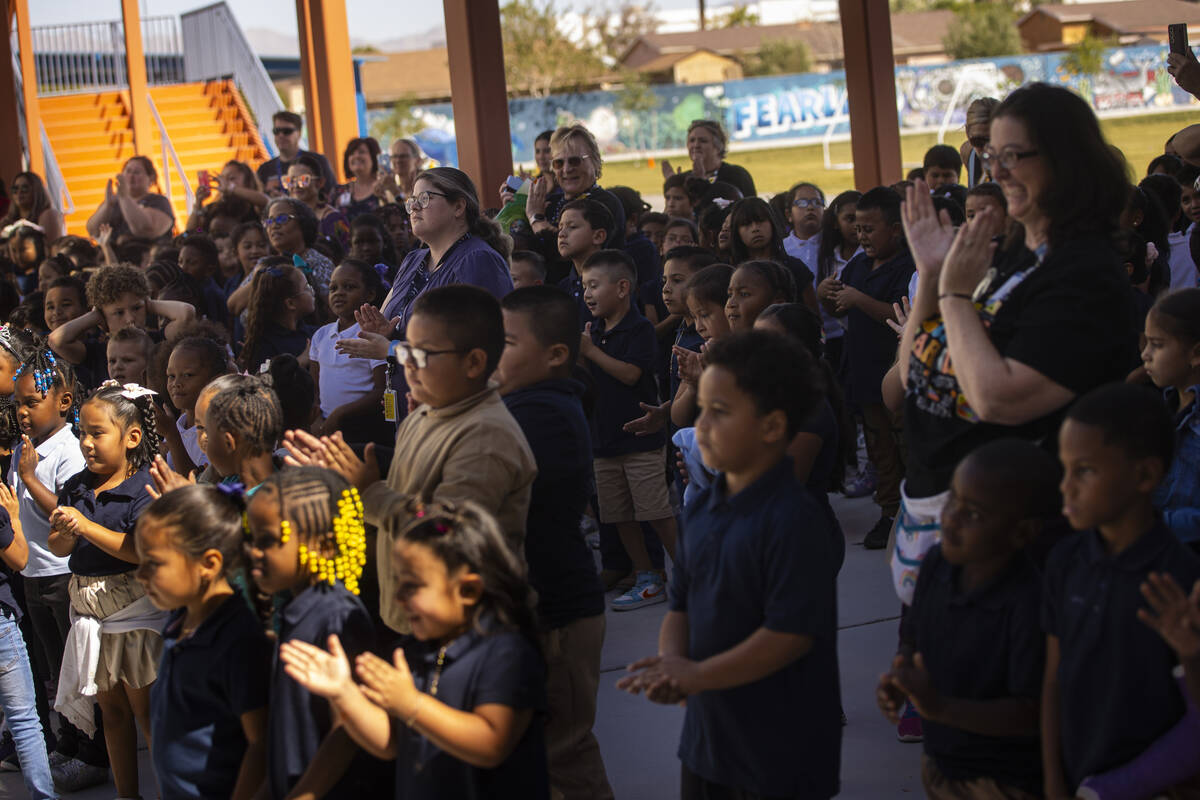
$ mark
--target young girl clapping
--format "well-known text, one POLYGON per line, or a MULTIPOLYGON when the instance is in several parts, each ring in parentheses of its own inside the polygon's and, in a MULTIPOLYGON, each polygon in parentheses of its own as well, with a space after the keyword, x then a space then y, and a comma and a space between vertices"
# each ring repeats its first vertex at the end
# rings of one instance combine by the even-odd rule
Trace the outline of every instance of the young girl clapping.
POLYGON ((151 743, 154 766, 164 798, 251 798, 263 782, 266 750, 267 704, 271 649, 258 619, 227 580, 231 569, 239 562, 243 541, 241 490, 194 485, 168 492, 145 509, 136 529, 137 554, 141 560, 135 575, 156 607, 173 612, 165 627, 162 659, 150 698, 151 743))
POLYGON ((367 652, 357 657, 354 671, 363 683, 352 680, 350 662, 337 636, 328 637, 329 652, 304 641, 285 641, 279 654, 290 676, 313 693, 328 698, 352 737, 368 751, 382 758, 395 758, 397 798, 472 797, 547 798, 549 790, 540 712, 544 707, 544 664, 536 641, 533 594, 523 565, 506 544, 494 520, 477 505, 465 503, 457 507, 442 505, 416 509, 416 519, 397 538, 393 550, 399 582, 398 593, 418 642, 404 651, 395 649, 391 664, 367 652))

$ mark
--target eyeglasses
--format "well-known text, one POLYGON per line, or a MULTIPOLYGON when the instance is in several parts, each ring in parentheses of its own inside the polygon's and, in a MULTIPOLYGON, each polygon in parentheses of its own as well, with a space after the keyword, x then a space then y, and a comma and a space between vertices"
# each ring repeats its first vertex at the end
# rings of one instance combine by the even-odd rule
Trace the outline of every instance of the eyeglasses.
POLYGON ((285 225, 288 222, 297 218, 292 214, 281 214, 273 217, 269 217, 264 220, 264 224, 268 227, 285 225))
POLYGON ((968 141, 973 148, 979 150, 984 149, 989 143, 991 139, 987 136, 976 136, 974 137, 969 137, 968 141))
POLYGON ((820 199, 814 198, 797 198, 793 203, 794 207, 805 209, 806 208, 824 208, 824 203, 820 199))
POLYGON ((297 129, 288 127, 274 127, 273 130, 273 134, 276 135, 289 136, 296 133, 297 129))
POLYGON ((1018 151, 1007 149, 999 153, 989 147, 980 157, 984 169, 992 174, 997 166, 1007 170, 1012 170, 1019 161, 1039 155, 1039 150, 1018 151))
POLYGON ((441 350, 429 350, 413 347, 405 342, 396 342, 392 348, 392 353, 395 360, 402 364, 411 364, 419 369, 425 369, 428 364, 428 359, 433 356, 454 353, 461 354, 469 351, 461 348, 441 350))
POLYGON ((299 188, 301 189, 308 188, 312 183, 314 176, 310 175, 286 176, 281 177, 281 184, 284 189, 289 191, 293 188, 299 188))
POLYGON ((553 170, 559 171, 563 169, 564 165, 574 169, 580 167, 585 159, 589 159, 590 155, 585 154, 583 155, 573 155, 565 158, 559 157, 551 160, 551 166, 553 170))
POLYGON ((446 194, 427 190, 405 200, 405 208, 410 214, 415 210, 429 208, 431 195, 446 198, 450 197, 446 194))

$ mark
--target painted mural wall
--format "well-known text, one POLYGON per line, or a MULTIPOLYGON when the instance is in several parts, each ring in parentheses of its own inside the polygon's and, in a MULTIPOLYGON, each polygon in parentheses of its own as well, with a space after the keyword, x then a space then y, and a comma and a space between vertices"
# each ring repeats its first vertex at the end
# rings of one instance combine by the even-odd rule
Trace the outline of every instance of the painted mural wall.
MULTIPOLYGON (((722 118, 734 144, 762 147, 849 133, 849 115, 844 72, 763 77, 715 84, 652 86, 642 92, 595 92, 512 99, 509 104, 513 155, 515 161, 529 163, 533 160, 532 143, 538 132, 577 120, 589 126, 608 157, 684 148, 688 123, 699 118, 722 118)), ((1096 76, 1073 77, 1061 69, 1063 54, 1040 54, 954 62, 938 65, 896 67, 895 74, 900 128, 905 132, 962 127, 967 105, 976 97, 1001 97, 1024 83, 1042 81, 1070 86, 1089 100, 1098 112, 1122 111, 1152 113, 1181 109, 1198 102, 1174 85, 1165 68, 1166 46, 1114 48, 1106 53, 1104 70, 1096 76)), ((418 112, 428 128, 416 137, 430 155, 445 164, 456 164, 452 109, 449 103, 421 107, 418 112)))

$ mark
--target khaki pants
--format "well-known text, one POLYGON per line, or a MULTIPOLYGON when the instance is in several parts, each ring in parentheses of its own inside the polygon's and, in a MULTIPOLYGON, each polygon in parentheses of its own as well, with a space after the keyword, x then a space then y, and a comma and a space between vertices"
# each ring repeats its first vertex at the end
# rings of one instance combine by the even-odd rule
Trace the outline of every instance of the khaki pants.
POLYGON ((601 614, 575 621, 542 634, 541 639, 547 665, 547 694, 548 716, 545 729, 552 798, 570 800, 612 800, 613 796, 598 744, 592 732, 596 712, 601 650, 606 626, 605 616, 601 614))
POLYGON ((861 406, 865 442, 868 455, 877 472, 877 486, 874 499, 884 516, 895 518, 900 504, 900 488, 904 475, 903 434, 899 417, 890 411, 881 403, 868 403, 861 406))
POLYGON ((933 760, 922 755, 922 780, 926 795, 931 800, 1036 800, 1036 796, 1016 787, 1002 784, 990 778, 977 778, 970 780, 951 780, 940 772, 933 760))

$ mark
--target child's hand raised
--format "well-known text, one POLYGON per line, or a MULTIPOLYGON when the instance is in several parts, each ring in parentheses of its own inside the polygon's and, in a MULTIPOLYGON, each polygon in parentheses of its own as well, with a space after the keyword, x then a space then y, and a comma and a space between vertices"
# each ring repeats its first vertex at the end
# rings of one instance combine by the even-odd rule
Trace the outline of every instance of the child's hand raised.
POLYGON ((581 335, 580 354, 585 357, 590 357, 591 353, 596 347, 591 337, 591 330, 592 322, 587 322, 581 335))
POLYGON ((681 381, 693 385, 697 385, 704 366, 702 354, 674 344, 672 350, 676 357, 679 376, 681 381))
POLYGON ((4 510, 8 512, 10 519, 13 523, 19 522, 19 505, 17 497, 8 485, 0 480, 0 505, 4 510))
POLYGON ((285 463, 290 466, 316 466, 326 468, 331 468, 328 460, 328 450, 322 440, 305 431, 298 429, 285 431, 283 443, 289 455, 285 457, 285 463))
POLYGON ((900 303, 893 303, 893 311, 896 319, 889 319, 885 320, 886 324, 899 336, 903 335, 903 330, 908 320, 911 313, 911 305, 908 296, 903 296, 900 303))
POLYGON ((1158 633, 1177 654, 1181 662, 1194 662, 1200 658, 1200 581, 1195 582, 1189 598, 1171 575, 1164 573, 1150 573, 1140 589, 1151 609, 1139 609, 1137 613, 1140 620, 1158 633))
POLYGON ((323 436, 321 442, 325 448, 328 468, 340 474, 352 485, 363 491, 381 478, 377 460, 374 455, 374 443, 369 443, 364 449, 364 458, 360 459, 343 439, 340 431, 331 436, 323 436))
POLYGON ((944 701, 934 685, 924 663, 922 654, 918 652, 909 661, 898 656, 891 674, 894 686, 908 696, 909 700, 923 718, 936 720, 943 709, 944 701))
POLYGON ((154 482, 154 486, 146 485, 147 493, 155 500, 169 492, 182 487, 195 484, 195 473, 191 472, 185 477, 171 468, 160 454, 155 457, 148 470, 154 482))
POLYGON ((348 659, 336 635, 331 635, 328 640, 328 652, 301 640, 292 640, 281 644, 279 655, 284 664, 286 674, 311 693, 334 701, 354 686, 348 659))
POLYGON ((35 470, 40 460, 39 456, 29 436, 23 433, 21 437, 22 443, 22 450, 18 465, 18 472, 23 482, 30 483, 32 479, 36 478, 35 470))
POLYGON ((372 653, 366 652, 359 655, 356 660, 356 672, 363 685, 361 689, 366 698, 393 716, 407 723, 415 718, 421 693, 416 687, 402 649, 397 648, 393 654, 393 664, 389 664, 372 653))

